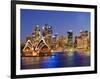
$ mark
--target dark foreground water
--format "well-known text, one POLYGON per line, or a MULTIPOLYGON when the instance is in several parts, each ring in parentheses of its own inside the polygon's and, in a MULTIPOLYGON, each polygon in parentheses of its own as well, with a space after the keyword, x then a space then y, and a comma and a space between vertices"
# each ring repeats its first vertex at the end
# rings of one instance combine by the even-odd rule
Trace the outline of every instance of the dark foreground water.
POLYGON ((32 69, 47 68, 53 68, 68 67, 77 67, 86 66, 90 66, 90 56, 81 55, 77 52, 73 52, 75 53, 71 55, 65 54, 61 52, 57 52, 57 53, 54 54, 56 55, 44 57, 22 57, 21 60, 21 69, 32 69))

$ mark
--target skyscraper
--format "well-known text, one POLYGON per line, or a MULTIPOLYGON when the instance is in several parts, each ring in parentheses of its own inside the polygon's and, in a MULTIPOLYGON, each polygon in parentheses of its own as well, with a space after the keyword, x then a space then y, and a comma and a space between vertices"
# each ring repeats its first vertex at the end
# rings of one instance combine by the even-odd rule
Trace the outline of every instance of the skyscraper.
POLYGON ((42 28, 42 34, 45 39, 47 44, 50 46, 51 46, 52 35, 53 33, 52 26, 49 26, 48 24, 44 24, 46 25, 42 28))
POLYGON ((91 32, 85 31, 80 31, 80 35, 75 37, 74 47, 78 49, 84 50, 85 52, 90 50, 90 37, 89 33, 91 32))
POLYGON ((72 30, 70 30, 67 32, 68 40, 67 46, 69 47, 73 47, 73 34, 72 30))

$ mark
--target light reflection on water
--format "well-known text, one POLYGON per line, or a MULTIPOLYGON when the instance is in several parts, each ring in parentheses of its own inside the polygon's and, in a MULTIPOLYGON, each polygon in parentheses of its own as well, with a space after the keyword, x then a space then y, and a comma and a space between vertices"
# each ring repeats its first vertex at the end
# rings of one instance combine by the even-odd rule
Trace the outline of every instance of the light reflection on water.
POLYGON ((61 52, 57 52, 57 53, 54 54, 56 55, 44 57, 22 57, 21 60, 21 69, 30 69, 45 68, 52 68, 67 67, 74 67, 85 66, 89 66, 90 64, 90 56, 80 55, 79 53, 75 52, 74 53, 74 54, 70 56, 61 52))

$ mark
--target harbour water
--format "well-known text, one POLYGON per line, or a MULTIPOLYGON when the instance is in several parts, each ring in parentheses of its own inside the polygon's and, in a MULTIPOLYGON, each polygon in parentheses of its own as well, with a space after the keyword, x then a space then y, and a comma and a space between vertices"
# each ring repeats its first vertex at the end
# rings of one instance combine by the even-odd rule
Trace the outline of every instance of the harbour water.
POLYGON ((35 57, 21 57, 21 69, 33 69, 48 68, 54 68, 69 67, 79 67, 86 66, 90 66, 90 56, 88 55, 83 55, 78 52, 74 52, 70 54, 66 54, 62 52, 55 52, 57 53, 53 53, 55 54, 51 56, 35 57))

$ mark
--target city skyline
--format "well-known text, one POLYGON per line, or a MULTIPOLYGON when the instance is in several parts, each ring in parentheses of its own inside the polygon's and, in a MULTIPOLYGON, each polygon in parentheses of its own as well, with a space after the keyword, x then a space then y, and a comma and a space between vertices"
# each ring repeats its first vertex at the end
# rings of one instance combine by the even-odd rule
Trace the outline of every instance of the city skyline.
POLYGON ((35 25, 39 25, 41 29, 44 25, 44 24, 48 24, 48 25, 52 26, 54 33, 52 34, 58 33, 60 35, 67 35, 67 31, 69 30, 73 30, 73 34, 75 35, 79 35, 80 31, 81 30, 85 30, 90 31, 90 13, 88 12, 77 12, 61 11, 50 11, 44 10, 46 11, 42 10, 33 10, 25 9, 21 9, 21 41, 25 41, 26 39, 26 37, 31 35, 35 27, 35 25))

